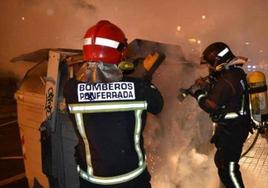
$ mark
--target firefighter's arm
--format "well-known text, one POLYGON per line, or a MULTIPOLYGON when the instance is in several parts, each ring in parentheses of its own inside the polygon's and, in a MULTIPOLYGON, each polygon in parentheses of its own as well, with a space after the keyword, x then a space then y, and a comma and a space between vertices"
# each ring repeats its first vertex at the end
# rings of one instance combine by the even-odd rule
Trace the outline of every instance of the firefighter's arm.
MULTIPOLYGON (((134 77, 141 78, 144 80, 151 81, 154 73, 158 68, 165 58, 165 55, 157 52, 155 52, 147 55, 144 59, 142 58, 138 58, 134 60, 135 67, 133 72, 129 74, 130 76, 134 77)), ((128 70, 124 67, 130 62, 121 62, 119 65, 120 69, 123 70, 128 70)), ((128 66, 126 67, 131 67, 132 66, 128 66)))
POLYGON ((196 99, 201 109, 203 109, 205 112, 210 113, 214 113, 218 111, 219 107, 216 102, 215 102, 211 99, 209 99, 207 95, 204 91, 200 90, 196 91, 198 92, 195 92, 194 96, 196 99))
POLYGON ((195 81, 195 82, 188 90, 190 95, 194 97, 197 101, 201 109, 208 113, 212 113, 218 110, 218 105, 214 101, 209 98, 208 97, 208 89, 206 89, 211 87, 209 86, 208 88, 208 82, 202 78, 200 78, 195 81))
POLYGON ((203 88, 198 88, 197 86, 193 87, 196 90, 192 91, 193 95, 196 99, 197 100, 200 107, 205 111, 209 113, 217 113, 222 105, 226 104, 226 103, 230 97, 234 94, 235 94, 233 87, 231 83, 226 81, 226 79, 222 78, 221 78, 214 84, 213 88, 208 91, 208 92, 202 89, 203 88))
POLYGON ((151 114, 156 114, 160 113, 163 107, 164 103, 163 97, 162 96, 158 89, 153 85, 153 84, 150 83, 146 84, 145 89, 146 95, 146 99, 148 103, 148 109, 147 107, 148 112, 153 113, 151 114))

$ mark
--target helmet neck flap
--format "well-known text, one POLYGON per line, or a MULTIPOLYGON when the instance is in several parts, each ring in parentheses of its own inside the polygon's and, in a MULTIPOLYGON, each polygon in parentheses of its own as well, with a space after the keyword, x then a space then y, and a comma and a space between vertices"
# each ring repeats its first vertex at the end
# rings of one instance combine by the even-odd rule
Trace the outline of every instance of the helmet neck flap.
POLYGON ((99 62, 84 62, 79 69, 76 74, 76 79, 79 81, 89 83, 108 82, 112 82, 121 80, 123 76, 122 71, 114 64, 110 64, 99 62))

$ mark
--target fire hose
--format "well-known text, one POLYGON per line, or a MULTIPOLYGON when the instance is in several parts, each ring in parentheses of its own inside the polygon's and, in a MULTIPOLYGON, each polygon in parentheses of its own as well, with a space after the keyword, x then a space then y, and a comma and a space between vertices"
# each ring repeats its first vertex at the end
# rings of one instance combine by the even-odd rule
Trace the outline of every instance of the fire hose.
POLYGON ((240 158, 241 158, 245 157, 248 153, 254 146, 258 138, 260 133, 259 129, 257 129, 257 131, 252 143, 251 144, 246 150, 242 153, 240 158))
POLYGON ((246 156, 247 153, 253 148, 257 141, 260 134, 265 134, 268 130, 268 122, 261 122, 263 123, 259 123, 258 125, 253 126, 253 129, 257 130, 256 131, 255 136, 252 142, 248 148, 242 153, 241 158, 245 156, 246 156))

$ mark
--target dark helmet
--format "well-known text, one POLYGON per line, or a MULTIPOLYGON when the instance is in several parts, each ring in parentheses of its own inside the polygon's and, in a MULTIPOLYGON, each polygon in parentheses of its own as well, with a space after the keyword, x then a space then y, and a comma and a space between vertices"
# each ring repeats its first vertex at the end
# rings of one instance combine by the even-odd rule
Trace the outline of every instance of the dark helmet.
POLYGON ((227 63, 228 64, 233 58, 234 60, 235 56, 230 49, 229 46, 222 42, 217 42, 210 44, 203 52, 201 59, 201 64, 208 64, 210 69, 212 69, 212 71, 221 71, 227 63))

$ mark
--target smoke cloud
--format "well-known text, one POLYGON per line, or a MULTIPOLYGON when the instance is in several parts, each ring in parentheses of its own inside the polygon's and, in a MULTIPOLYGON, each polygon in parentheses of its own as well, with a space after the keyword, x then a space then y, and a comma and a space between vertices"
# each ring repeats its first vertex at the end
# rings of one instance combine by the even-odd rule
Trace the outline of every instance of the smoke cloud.
POLYGON ((163 111, 157 117, 149 116, 149 120, 145 132, 145 142, 149 166, 152 176, 152 184, 154 188, 163 188, 161 187, 174 188, 205 187, 210 188, 217 187, 218 181, 216 170, 213 163, 213 147, 209 144, 209 140, 212 134, 212 125, 208 119, 208 115, 199 109, 194 99, 189 97, 180 103, 176 98, 179 87, 187 87, 193 82, 195 78, 199 77, 202 71, 192 64, 188 62, 178 61, 179 57, 185 54, 173 54, 170 52, 165 61, 159 68, 155 74, 153 81, 158 87, 164 97, 165 103, 163 111))
POLYGON ((266 29, 268 26, 267 19, 268 2, 264 0, 248 1, 239 0, 235 1, 228 0, 224 1, 206 0, 199 2, 192 0, 185 1, 181 0, 168 1, 154 0, 145 1, 139 0, 135 1, 127 0, 122 1, 118 0, 49 0, 45 1, 37 0, 15 0, 11 1, 0 1, 0 8, 1 15, 0 22, 0 34, 1 43, 0 62, 1 70, 7 71, 18 72, 28 68, 21 64, 14 65, 8 62, 12 57, 38 49, 59 47, 70 48, 81 48, 83 35, 87 28, 101 19, 107 19, 120 26, 126 33, 130 42, 136 38, 142 38, 156 41, 181 45, 186 54, 190 54, 194 51, 198 54, 210 43, 216 41, 224 41, 228 43, 236 54, 248 57, 252 64, 265 63, 268 55, 266 29))

